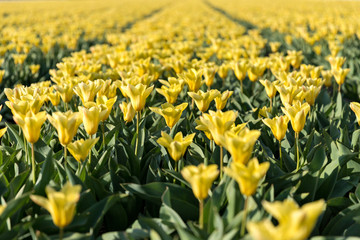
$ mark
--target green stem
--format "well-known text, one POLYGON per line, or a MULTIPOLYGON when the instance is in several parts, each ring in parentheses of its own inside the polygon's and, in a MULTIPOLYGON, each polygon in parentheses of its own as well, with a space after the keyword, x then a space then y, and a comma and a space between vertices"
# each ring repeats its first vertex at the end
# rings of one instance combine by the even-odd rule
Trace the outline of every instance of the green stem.
POLYGON ((299 133, 296 132, 295 135, 296 148, 297 164, 296 171, 300 170, 299 169, 299 133))
POLYGON ((282 148, 281 147, 282 143, 281 145, 281 140, 279 140, 279 151, 280 165, 281 170, 283 167, 282 152, 282 148))
POLYGON ((63 228, 60 228, 59 233, 59 240, 62 240, 63 238, 63 228))
POLYGON ((32 174, 33 182, 34 186, 36 182, 35 175, 35 166, 36 168, 35 163, 34 147, 34 143, 32 143, 32 174))
POLYGON ((139 135, 139 125, 140 113, 138 110, 137 115, 136 130, 136 136, 137 134, 135 149, 135 155, 137 156, 138 151, 139 135))
MULTIPOLYGON (((92 153, 91 155, 92 151, 91 150, 93 149, 90 149, 89 156, 89 160, 88 165, 91 166, 91 157, 92 153)), ((91 140, 93 138, 91 134, 89 137, 91 140)))
POLYGON ((201 199, 199 201, 199 221, 200 229, 203 229, 203 224, 204 226, 203 219, 203 215, 204 201, 205 200, 201 199))
POLYGON ((105 124, 103 120, 102 123, 102 139, 103 137, 102 148, 104 149, 106 147, 105 142, 105 124))
POLYGON ((64 146, 64 166, 66 170, 67 167, 67 146, 64 146))
POLYGON ((243 93, 243 80, 240 81, 241 87, 241 93, 243 93))
POLYGON ((273 104, 273 100, 274 99, 270 98, 270 110, 272 113, 273 104))
POLYGON ((248 201, 248 197, 246 196, 244 196, 245 200, 244 204, 244 208, 243 219, 241 229, 241 236, 244 236, 245 234, 245 230, 247 218, 247 213, 248 201))
POLYGON ((220 146, 220 180, 222 180, 223 174, 223 148, 224 147, 220 146))
POLYGON ((29 163, 30 165, 30 162, 28 158, 28 144, 26 140, 25 135, 23 135, 24 140, 25 154, 25 159, 26 163, 29 163))

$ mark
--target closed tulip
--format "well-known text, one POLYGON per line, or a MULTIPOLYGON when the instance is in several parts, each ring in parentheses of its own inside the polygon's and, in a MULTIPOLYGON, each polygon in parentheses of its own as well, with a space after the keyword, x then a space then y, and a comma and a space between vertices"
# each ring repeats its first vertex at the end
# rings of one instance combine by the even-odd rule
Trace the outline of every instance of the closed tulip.
POLYGON ((171 104, 174 104, 176 101, 178 96, 182 90, 183 89, 182 84, 172 84, 168 86, 164 85, 160 88, 156 88, 156 90, 157 92, 165 97, 167 102, 171 104))
POLYGON ((84 126, 86 132, 91 136, 97 133, 99 122, 104 118, 107 113, 107 109, 102 108, 94 103, 92 102, 88 102, 90 103, 87 103, 86 107, 79 106, 79 111, 82 115, 82 119, 84 126))
POLYGON ((98 96, 96 100, 96 104, 98 105, 102 105, 106 108, 103 109, 106 109, 106 114, 104 114, 102 119, 100 120, 103 121, 107 120, 112 110, 112 108, 115 103, 117 99, 117 97, 109 98, 104 95, 101 96, 98 96))
POLYGON ((17 115, 17 114, 13 116, 14 120, 21 128, 27 141, 32 144, 37 142, 40 136, 41 127, 46 120, 46 112, 44 111, 36 114, 31 111, 27 111, 26 115, 17 115))
POLYGON ((189 70, 189 71, 182 74, 179 74, 179 77, 184 80, 187 85, 188 85, 190 93, 191 92, 197 92, 200 88, 203 82, 202 79, 202 70, 197 70, 193 68, 189 70))
POLYGON ((257 130, 249 130, 248 128, 244 128, 237 134, 236 134, 231 131, 227 131, 225 134, 225 138, 224 145, 223 145, 230 153, 234 162, 245 164, 247 164, 247 163, 250 158, 252 154, 253 148, 255 143, 259 137, 261 133, 257 130))
POLYGON ((285 136, 288 126, 289 118, 286 116, 282 116, 278 117, 275 117, 272 119, 267 118, 262 120, 266 126, 268 126, 271 130, 275 138, 280 142, 285 136))
POLYGON ((123 117, 124 121, 129 122, 131 122, 132 121, 134 117, 136 112, 135 111, 133 107, 132 106, 131 102, 128 103, 124 101, 120 104, 119 105, 120 108, 123 113, 123 117))
POLYGON ((360 124, 360 103, 356 102, 351 102, 350 105, 351 110, 355 113, 359 126, 360 124))
POLYGON ((76 205, 80 197, 81 185, 76 185, 72 186, 70 182, 67 182, 62 189, 58 192, 49 186, 47 186, 45 190, 47 195, 47 198, 41 196, 35 195, 30 196, 31 200, 40 206, 44 208, 51 214, 53 222, 56 226, 60 228, 60 232, 65 227, 71 223, 74 217, 76 209, 76 205))
POLYGON ((64 146, 68 145, 76 134, 79 126, 82 122, 82 117, 81 113, 77 112, 73 112, 70 110, 64 113, 62 112, 54 112, 51 117, 51 115, 47 115, 48 119, 52 125, 56 128, 58 135, 59 140, 62 145, 64 146))

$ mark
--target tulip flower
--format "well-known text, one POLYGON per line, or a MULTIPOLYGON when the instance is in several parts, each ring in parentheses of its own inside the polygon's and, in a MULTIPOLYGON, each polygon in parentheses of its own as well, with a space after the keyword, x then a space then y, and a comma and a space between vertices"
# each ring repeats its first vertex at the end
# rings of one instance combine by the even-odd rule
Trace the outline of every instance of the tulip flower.
POLYGON ((296 85, 285 86, 281 85, 275 85, 275 89, 276 88, 280 95, 281 102, 285 105, 286 104, 292 104, 293 101, 296 96, 300 93, 301 89, 296 85))
POLYGON ((267 118, 262 120, 266 126, 268 126, 271 130, 274 136, 279 142, 279 146, 280 162, 280 166, 282 169, 282 158, 281 141, 285 136, 288 126, 289 119, 288 116, 284 115, 286 116, 275 117, 272 119, 267 118))
POLYGON ((320 214, 323 212, 325 204, 324 200, 319 200, 305 204, 301 207, 292 199, 287 199, 282 202, 278 201, 272 203, 263 201, 263 205, 266 211, 267 211, 278 220, 278 225, 275 227, 269 218, 260 222, 250 222, 247 224, 247 228, 251 236, 254 240, 271 240, 275 239, 282 240, 304 240, 308 238, 312 231, 320 214))
POLYGON ((51 214, 53 222, 60 230, 60 239, 62 239, 63 231, 64 228, 71 223, 75 215, 77 201, 78 202, 80 198, 81 185, 76 185, 72 186, 70 182, 67 182, 62 189, 58 192, 49 186, 46 187, 45 191, 47 195, 47 198, 37 195, 30 195, 31 200, 40 206, 44 208, 51 214))
POLYGON ((182 74, 179 74, 179 77, 184 80, 187 85, 188 85, 190 93, 191 92, 198 92, 203 82, 202 81, 202 74, 203 74, 202 70, 197 70, 193 68, 189 70, 189 71, 182 74))
MULTIPOLYGON (((176 162, 180 160, 183 156, 185 153, 187 148, 192 142, 195 135, 195 133, 188 135, 184 138, 182 132, 178 132, 173 139, 165 132, 161 132, 162 137, 161 137, 156 141, 161 145, 168 149, 169 154, 174 161, 176 162)), ((177 169, 177 164, 175 164, 175 169, 177 169)))
POLYGON ((205 164, 201 164, 197 166, 190 165, 192 166, 185 166, 181 173, 185 180, 189 182, 192 188, 193 192, 195 196, 199 201, 199 220, 200 228, 203 229, 203 211, 204 199, 206 198, 214 180, 216 179, 219 173, 217 165, 213 164, 208 166, 203 165, 205 164))
POLYGON ((351 69, 338 69, 333 71, 333 75, 336 81, 339 86, 338 87, 338 91, 340 92, 342 84, 344 83, 346 77, 350 70, 351 69))
POLYGON ((174 104, 176 101, 178 96, 182 90, 183 89, 182 84, 174 84, 170 85, 170 83, 167 87, 167 85, 164 85, 160 88, 156 88, 156 90, 157 92, 165 97, 167 102, 171 104, 174 104))
POLYGON ((0 205, 0 217, 1 215, 4 211, 6 207, 6 205, 0 205))
POLYGON ((233 161, 238 163, 247 164, 247 163, 250 158, 252 154, 253 148, 255 144, 261 133, 260 131, 256 130, 250 130, 247 128, 245 128, 240 131, 239 130, 239 134, 236 134, 231 131, 227 131, 225 134, 224 142, 223 146, 229 151, 232 157, 233 161))
POLYGON ((218 69, 218 72, 217 72, 221 79, 222 77, 223 81, 224 83, 224 79, 228 76, 229 69, 230 71, 230 67, 227 63, 223 63, 218 69))
POLYGON ((51 124, 56 128, 58 135, 59 141, 64 148, 64 162, 66 168, 67 162, 67 145, 71 142, 73 138, 76 134, 79 126, 82 122, 82 117, 81 113, 77 112, 73 112, 70 110, 64 113, 60 112, 54 112, 51 117, 51 115, 47 115, 47 117, 51 124))
POLYGON ((102 108, 94 103, 95 102, 89 102, 84 106, 86 107, 79 106, 79 111, 82 115, 82 119, 84 126, 86 132, 91 136, 97 133, 99 122, 104 118, 107 113, 107 109, 102 108))
POLYGON ((213 83, 214 82, 215 76, 217 69, 216 67, 205 67, 203 70, 203 75, 205 80, 205 84, 206 84, 209 90, 210 90, 211 86, 213 83))
POLYGON ((283 108, 282 106, 282 111, 287 115, 291 122, 292 127, 295 132, 296 149, 297 159, 297 166, 296 170, 300 169, 299 168, 299 148, 298 144, 299 134, 304 127, 306 120, 306 116, 310 110, 310 105, 307 103, 303 103, 303 105, 300 101, 296 101, 292 106, 288 104, 284 105, 287 107, 283 108))
POLYGON ((120 104, 119 105, 120 108, 123 113, 123 117, 124 121, 129 122, 131 122, 133 119, 135 115, 135 111, 133 107, 132 106, 131 102, 128 103, 124 101, 120 104))
POLYGON ((25 115, 14 115, 13 118, 16 123, 16 124, 20 126, 27 141, 31 144, 32 148, 32 171, 33 183, 35 184, 36 181, 35 176, 35 160, 34 149, 34 145, 38 140, 40 136, 41 127, 46 120, 46 112, 44 111, 36 114, 31 111, 30 111, 25 115))
POLYGON ((79 96, 83 104, 87 103, 88 102, 93 102, 95 97, 97 93, 101 88, 103 86, 96 86, 94 82, 90 81, 89 81, 86 83, 82 82, 78 84, 74 87, 74 90, 75 94, 79 96))
POLYGON ((326 70, 328 71, 321 71, 321 74, 324 80, 324 84, 326 87, 330 87, 332 84, 332 75, 331 70, 326 70))
POLYGON ((164 117, 167 125, 170 129, 178 122, 181 116, 183 111, 185 110, 188 105, 188 103, 183 103, 177 106, 173 106, 173 105, 169 103, 166 103, 161 105, 161 108, 155 107, 149 107, 151 111, 156 113, 164 117))
POLYGON ((333 57, 331 56, 327 59, 330 64, 332 73, 334 73, 334 71, 340 70, 345 62, 346 60, 346 58, 344 57, 333 57))
POLYGON ((144 108, 146 101, 147 98, 153 90, 154 86, 148 87, 146 86, 148 85, 142 85, 144 84, 140 83, 135 86, 129 84, 126 86, 121 86, 121 90, 126 93, 126 94, 130 99, 132 105, 134 109, 137 113, 137 122, 136 133, 137 135, 135 149, 135 155, 137 155, 139 136, 139 129, 140 115, 140 111, 144 108))
POLYGON ((313 106, 315 103, 315 101, 321 90, 321 86, 319 86, 317 87, 312 85, 312 86, 307 87, 303 86, 303 91, 305 94, 305 101, 311 106, 313 106))
POLYGON ((259 164, 257 158, 253 158, 248 162, 247 166, 241 163, 237 162, 233 162, 230 164, 230 168, 225 167, 225 173, 234 179, 238 184, 240 188, 241 193, 246 196, 245 197, 244 210, 242 227, 241 228, 241 235, 243 236, 245 232, 246 221, 247 217, 247 213, 248 197, 253 195, 255 193, 258 186, 259 182, 265 175, 270 166, 270 162, 266 162, 259 164))
POLYGON ((56 85, 55 88, 60 94, 61 99, 66 103, 70 102, 73 96, 74 92, 73 93, 73 88, 72 84, 63 83, 60 85, 56 85))
MULTIPOLYGON (((29 110, 31 110, 34 114, 38 113, 43 105, 46 98, 46 96, 41 96, 38 94, 33 95, 35 96, 31 95, 27 95, 21 96, 21 101, 27 101, 29 105, 29 110)), ((17 102, 16 100, 15 102, 17 102)))
POLYGON ((208 125, 206 125, 198 119, 195 119, 195 121, 197 125, 195 128, 196 129, 204 132, 207 138, 211 141, 213 141, 213 138, 209 129, 207 126, 208 125))
POLYGON ((201 90, 200 89, 197 93, 191 92, 186 93, 192 98, 198 108, 201 112, 206 112, 208 109, 210 104, 216 97, 221 96, 221 95, 218 90, 212 90, 205 92, 204 92, 201 90))
POLYGON ((266 69, 266 65, 261 63, 253 63, 255 64, 250 64, 247 70, 248 75, 250 80, 253 82, 254 82, 260 77, 264 74, 264 72, 266 69))
POLYGON ((360 124, 360 103, 356 102, 351 102, 350 105, 351 110, 355 113, 359 126, 360 124))
POLYGON ((82 117, 80 113, 79 112, 75 112, 75 113, 70 110, 64 113, 60 112, 54 112, 51 117, 51 115, 47 115, 48 119, 52 125, 56 128, 58 135, 59 140, 62 145, 64 146, 68 145, 76 134, 77 130, 79 126, 82 122, 82 117))
POLYGON ((241 86, 241 92, 243 92, 243 80, 245 79, 247 70, 248 68, 248 62, 245 60, 241 60, 243 61, 235 62, 232 64, 232 68, 236 77, 240 82, 241 86))
POLYGON ((5 70, 0 70, 0 83, 2 83, 3 78, 5 74, 5 70))
POLYGON ((69 144, 68 145, 67 147, 69 151, 75 159, 79 162, 81 162, 85 160, 93 146, 98 142, 99 138, 98 136, 97 138, 89 139, 86 140, 82 139, 76 141, 69 144))
MULTIPOLYGON (((7 129, 7 127, 0 129, 0 138, 6 133, 7 129)), ((0 122, 2 119, 2 115, 0 115, 0 122)), ((2 107, 1 105, 0 109, 0 111, 2 107)))
POLYGON ((59 105, 60 101, 60 96, 59 92, 55 91, 57 92, 51 93, 51 92, 47 94, 47 99, 51 101, 52 105, 55 106, 59 105))
POLYGON ((272 105, 272 101, 275 96, 277 92, 277 90, 274 83, 268 80, 260 80, 260 82, 265 88, 266 93, 270 100, 270 108, 271 110, 273 103, 272 105))
POLYGON ((222 112, 220 110, 216 112, 209 110, 209 114, 203 113, 203 114, 198 122, 198 124, 206 126, 206 127, 210 132, 212 137, 217 145, 220 146, 220 179, 222 179, 223 156, 223 150, 224 136, 225 132, 231 129, 231 127, 234 123, 237 116, 237 112, 233 111, 222 112))
POLYGON ((215 99, 216 109, 219 110, 223 110, 225 107, 228 99, 232 96, 233 92, 234 91, 225 90, 227 91, 225 91, 220 95, 218 95, 215 99))

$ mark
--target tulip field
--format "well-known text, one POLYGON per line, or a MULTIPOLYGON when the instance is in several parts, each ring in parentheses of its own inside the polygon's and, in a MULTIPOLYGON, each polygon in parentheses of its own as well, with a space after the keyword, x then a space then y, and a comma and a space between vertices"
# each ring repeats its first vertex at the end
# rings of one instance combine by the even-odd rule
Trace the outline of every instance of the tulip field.
POLYGON ((214 0, 145 0, 55 1, 7 1, 0 4, 0 240, 19 239, 60 240, 175 239, 316 240, 360 239, 360 20, 360 1, 214 0))

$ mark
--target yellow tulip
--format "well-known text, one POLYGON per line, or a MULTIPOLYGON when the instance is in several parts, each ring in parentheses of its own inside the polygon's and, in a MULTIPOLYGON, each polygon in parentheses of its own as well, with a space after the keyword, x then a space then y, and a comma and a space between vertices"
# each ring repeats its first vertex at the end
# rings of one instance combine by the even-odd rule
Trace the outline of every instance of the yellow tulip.
POLYGON ((87 132, 90 136, 95 135, 98 129, 98 126, 100 122, 104 117, 107 113, 107 109, 105 107, 105 109, 99 106, 92 102, 88 102, 85 106, 86 107, 79 106, 79 111, 82 115, 82 119, 86 133, 87 132))
POLYGON ((0 217, 1 215, 4 211, 6 207, 6 205, 0 205, 0 217))
MULTIPOLYGON (((7 129, 7 127, 0 129, 0 138, 6 133, 7 129)), ((0 115, 0 122, 2 119, 2 115, 0 115)), ((2 104, 0 107, 0 111, 2 108, 2 104)), ((1 216, 1 212, 0 214, 1 216)))
POLYGON ((128 103, 124 101, 120 104, 119 105, 120 108, 123 113, 123 117, 124 121, 129 122, 131 122, 132 121, 134 117, 136 112, 135 111, 133 107, 132 106, 131 102, 128 103))
POLYGON ((156 88, 156 90, 157 92, 165 97, 167 102, 171 104, 174 104, 176 101, 178 96, 182 90, 183 88, 182 84, 169 84, 168 86, 164 85, 160 88, 156 88))
POLYGON ((147 97, 149 96, 152 91, 154 87, 155 86, 147 87, 147 86, 140 83, 135 86, 131 85, 130 84, 125 87, 126 86, 121 86, 122 92, 123 90, 130 99, 133 107, 136 112, 137 112, 141 111, 144 107, 146 102, 147 97))
POLYGON ((306 121, 306 116, 310 110, 310 105, 307 103, 302 103, 299 101, 295 101, 295 102, 292 106, 288 104, 284 105, 287 107, 282 107, 282 111, 287 115, 291 122, 292 127, 295 132, 298 133, 303 129, 306 121))
POLYGON ((225 134, 224 142, 223 146, 229 151, 232 157, 233 161, 238 163, 247 164, 247 163, 250 158, 252 154, 253 148, 255 144, 261 133, 260 131, 256 130, 249 130, 248 128, 244 128, 237 134, 231 131, 227 131, 225 134))
POLYGON ((25 95, 21 97, 21 101, 27 101, 29 104, 29 110, 31 110, 34 114, 38 113, 43 105, 46 98, 46 96, 41 96, 38 94, 33 95, 35 96, 31 95, 25 95))
POLYGON ((79 162, 84 161, 89 154, 90 151, 94 145, 98 142, 99 138, 99 137, 95 138, 91 138, 86 140, 82 139, 78 140, 67 145, 67 148, 74 158, 79 162))
POLYGON ((49 186, 47 186, 45 190, 48 198, 45 198, 41 196, 35 195, 30 196, 31 200, 40 206, 44 208, 51 214, 53 222, 56 226, 62 229, 71 223, 74 217, 76 209, 76 204, 80 197, 81 185, 76 185, 72 186, 68 181, 62 189, 58 192, 49 186))
POLYGON ((324 200, 319 200, 305 204, 300 208, 293 199, 287 199, 282 202, 278 201, 272 203, 263 201, 263 205, 266 211, 268 211, 278 221, 278 225, 275 227, 269 218, 260 222, 250 222, 247 224, 247 228, 251 236, 254 240, 304 240, 308 238, 312 231, 320 214, 323 212, 325 204, 324 200))
POLYGON ((346 58, 344 57, 335 57, 329 56, 331 57, 327 57, 329 58, 327 59, 330 64, 331 68, 332 73, 333 72, 337 70, 340 70, 342 67, 346 60, 346 58))
POLYGON ((263 72, 266 70, 266 66, 265 64, 257 63, 253 63, 255 64, 250 64, 250 65, 247 70, 248 75, 250 80, 253 82, 254 82, 265 73, 263 72))
POLYGON ((321 90, 321 86, 317 87, 312 85, 313 86, 307 87, 303 86, 303 91, 305 95, 305 101, 311 106, 313 106, 317 97, 319 94, 321 90))
POLYGON ((208 166, 206 166, 203 164, 199 164, 198 166, 194 166, 192 165, 184 167, 184 168, 181 172, 181 173, 185 180, 189 182, 192 188, 194 194, 196 198, 200 200, 204 200, 208 195, 208 193, 211 187, 213 182, 217 177, 219 173, 217 165, 213 164, 208 166))
POLYGON ((161 105, 161 108, 155 107, 149 107, 150 110, 164 117, 167 125, 170 129, 178 122, 181 116, 183 111, 185 110, 188 105, 188 103, 183 103, 177 106, 173 106, 173 105, 169 103, 166 103, 161 105))
POLYGON ((210 131, 208 127, 198 119, 195 119, 195 121, 197 125, 195 128, 196 129, 204 132, 206 136, 209 140, 213 140, 213 138, 210 131))
POLYGON ((3 78, 5 74, 5 70, 0 70, 0 83, 2 83, 3 78))
POLYGON ((204 92, 201 90, 200 89, 197 93, 191 92, 186 93, 194 100, 196 105, 201 112, 206 112, 208 109, 210 104, 216 97, 221 96, 220 92, 217 90, 212 90, 205 92, 204 92))
POLYGON ((227 91, 225 91, 220 95, 218 95, 215 99, 216 108, 217 110, 221 110, 224 109, 229 98, 232 96, 233 92, 234 91, 225 90, 227 91))
POLYGON ((205 84, 206 84, 208 88, 210 88, 214 81, 215 77, 215 76, 217 69, 216 67, 205 67, 203 70, 204 80, 205 78, 205 84))
POLYGON ((324 80, 324 84, 326 87, 330 87, 332 84, 332 75, 331 70, 325 70, 327 71, 322 71, 321 74, 324 80))
POLYGON ((220 78, 225 79, 228 75, 229 69, 230 71, 230 66, 228 64, 224 63, 218 68, 218 76, 219 74, 220 78))
POLYGON ((55 106, 59 105, 60 101, 60 96, 59 92, 55 91, 57 92, 51 93, 51 92, 47 94, 47 99, 51 101, 52 105, 55 106))
POLYGON ((341 87, 341 86, 345 81, 345 79, 350 70, 351 69, 338 69, 333 71, 333 75, 336 81, 339 86, 339 92, 341 87))
POLYGON ((288 116, 284 115, 286 116, 275 117, 272 119, 267 118, 262 120, 266 126, 268 126, 271 130, 275 138, 279 141, 281 141, 285 136, 288 126, 289 119, 288 116))
MULTIPOLYGON (((290 60, 291 65, 295 68, 293 69, 297 69, 299 68, 302 61, 304 57, 302 54, 302 51, 292 51, 288 50, 287 53, 290 58, 291 62, 290 60)), ((292 37, 288 35, 287 37, 289 38, 293 38, 292 37)))
POLYGON ((37 142, 40 136, 41 127, 46 120, 46 112, 44 111, 36 114, 31 111, 30 111, 25 115, 14 115, 13 118, 14 120, 21 128, 27 141, 32 144, 37 142))
POLYGON ((350 105, 351 110, 355 113, 359 126, 360 124, 360 103, 356 102, 351 102, 350 105))
POLYGON ((161 137, 156 141, 161 145, 168 149, 169 154, 174 161, 176 162, 182 158, 185 153, 187 148, 192 142, 195 135, 195 133, 188 135, 184 138, 182 132, 178 132, 173 139, 167 133, 162 131, 161 133, 162 137, 161 137))
POLYGON ((293 101, 295 97, 299 94, 301 90, 298 86, 294 85, 286 86, 281 85, 276 85, 275 87, 279 93, 280 95, 281 102, 285 105, 286 104, 292 104, 293 101))
POLYGON ((90 81, 89 81, 86 83, 82 82, 78 84, 74 87, 74 90, 75 94, 79 96, 83 104, 94 101, 94 99, 97 93, 101 88, 103 86, 96 86, 94 82, 90 81))
POLYGON ((64 146, 68 145, 76 134, 79 126, 82 122, 82 117, 81 113, 77 112, 73 112, 70 110, 64 113, 62 112, 54 112, 51 117, 51 115, 47 115, 48 119, 52 125, 56 128, 58 135, 59 140, 62 145, 64 146))
POLYGON ((246 196, 250 196, 255 193, 258 186, 259 181, 264 177, 267 171, 270 166, 270 162, 266 162, 259 164, 257 158, 253 158, 248 162, 247 166, 239 162, 231 162, 230 168, 227 167, 224 169, 226 174, 233 178, 238 182, 240 189, 241 193, 246 196))
POLYGON ((234 123, 237 116, 237 112, 233 111, 225 111, 227 112, 217 111, 215 112, 210 110, 209 113, 203 113, 203 114, 200 118, 199 123, 206 126, 209 130, 216 144, 220 146, 223 146, 225 132, 231 129, 231 127, 234 123))
POLYGON ((109 99, 107 96, 103 95, 102 96, 98 96, 96 100, 96 104, 99 105, 103 105, 105 107, 106 111, 106 113, 101 120, 101 121, 105 121, 109 116, 112 110, 112 108, 115 103, 117 99, 117 97, 116 96, 112 98, 109 99))
POLYGON ((6 101, 5 103, 7 106, 11 111, 14 116, 17 115, 23 116, 25 115, 30 111, 29 104, 27 101, 17 100, 13 101, 15 102, 6 101))
POLYGON ((241 85, 241 93, 243 90, 243 80, 245 79, 247 70, 249 66, 248 61, 244 60, 242 60, 238 62, 233 62, 232 64, 232 68, 237 79, 240 81, 241 85))
POLYGON ((203 82, 202 79, 202 70, 197 70, 193 68, 189 70, 189 71, 182 74, 179 74, 179 77, 185 81, 189 88, 189 91, 192 92, 197 92, 200 88, 203 82))
POLYGON ((271 99, 276 96, 277 90, 275 86, 271 81, 267 80, 260 80, 260 83, 265 87, 265 91, 266 91, 268 97, 271 99))
POLYGON ((73 88, 72 84, 63 83, 60 85, 56 85, 55 88, 60 94, 62 100, 66 103, 70 102, 73 96, 74 92, 73 93, 73 88))

